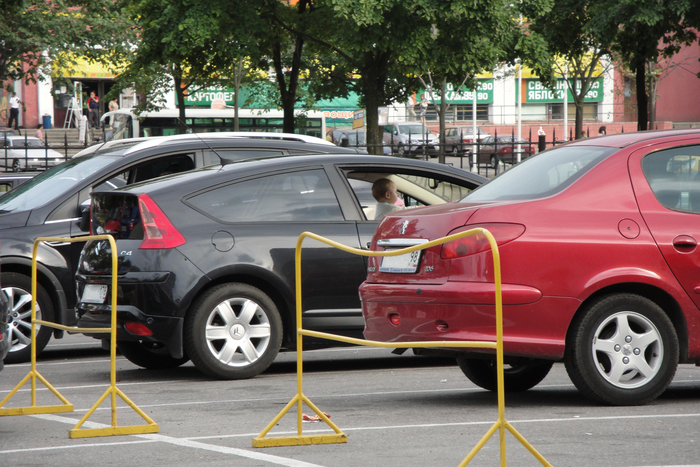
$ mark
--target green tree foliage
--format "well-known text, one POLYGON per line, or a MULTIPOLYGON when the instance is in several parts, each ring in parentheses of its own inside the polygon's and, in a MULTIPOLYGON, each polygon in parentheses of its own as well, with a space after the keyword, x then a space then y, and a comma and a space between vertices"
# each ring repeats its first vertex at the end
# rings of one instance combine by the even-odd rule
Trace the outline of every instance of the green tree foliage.
POLYGON ((256 42, 250 39, 257 28, 262 28, 262 22, 255 7, 258 3, 229 0, 214 0, 207 2, 192 0, 137 0, 129 3, 128 14, 138 24, 139 40, 126 58, 128 64, 110 94, 115 94, 124 88, 133 87, 146 98, 138 107, 139 111, 163 107, 164 93, 174 88, 179 112, 181 134, 185 132, 185 94, 221 82, 227 82, 239 72, 242 57, 256 54, 256 42))
POLYGON ((126 46, 133 31, 132 25, 122 13, 120 2, 108 0, 71 0, 55 1, 33 0, 0 0, 0 7, 0 80, 9 90, 15 80, 34 81, 41 78, 39 71, 50 74, 50 65, 70 69, 76 59, 81 57, 107 64, 113 63, 116 57, 126 46))
POLYGON ((543 12, 529 4, 525 6, 524 12, 531 21, 529 29, 534 35, 542 39, 550 56, 537 71, 549 81, 550 86, 554 84, 554 72, 567 77, 566 84, 572 95, 576 110, 575 123, 575 138, 580 138, 583 133, 583 121, 584 99, 596 77, 594 73, 600 69, 602 57, 609 57, 613 38, 609 33, 591 28, 593 17, 592 5, 596 0, 555 0, 551 10, 543 12))
POLYGON ((330 88, 343 89, 338 95, 346 95, 350 90, 360 95, 360 103, 365 109, 365 121, 367 129, 367 140, 371 150, 381 154, 381 133, 378 123, 378 108, 398 100, 405 100, 409 92, 413 91, 419 84, 414 72, 424 56, 422 51, 432 39, 433 31, 429 1, 387 0, 376 2, 359 2, 352 0, 320 0, 319 4, 333 12, 332 22, 327 23, 325 36, 308 39, 332 54, 330 58, 333 64, 327 64, 324 73, 322 67, 318 68, 318 78, 333 80, 330 88))
MULTIPOLYGON (((276 79, 278 101, 283 111, 283 131, 293 134, 295 125, 295 109, 305 92, 302 87, 300 79, 302 72, 308 71, 308 64, 305 59, 305 53, 306 37, 320 35, 321 25, 327 24, 323 8, 319 9, 312 0, 298 0, 294 6, 275 0, 262 0, 259 10, 260 16, 266 23, 266 29, 257 37, 258 45, 269 68, 274 71, 276 79)), ((262 90, 267 90, 266 83, 258 83, 258 89, 262 86, 262 90)))
POLYGON ((646 72, 648 62, 656 63, 660 56, 668 57, 678 52, 682 45, 694 42, 698 36, 695 28, 700 27, 700 6, 694 0, 595 0, 591 5, 592 22, 589 29, 598 36, 605 37, 610 41, 612 50, 618 53, 627 66, 635 72, 635 80, 637 95, 638 131, 646 130, 648 121, 648 100, 646 72))
MULTIPOLYGON (((454 0, 450 1, 438 0, 426 5, 430 12, 429 20, 433 27, 432 36, 427 38, 420 49, 422 57, 417 66, 417 73, 424 75, 428 74, 432 82, 439 83, 441 100, 438 112, 440 127, 441 148, 445 145, 445 117, 448 105, 445 95, 446 82, 461 83, 464 89, 475 89, 477 82, 475 78, 477 74, 491 71, 504 62, 516 59, 516 45, 524 34, 518 20, 518 11, 507 1, 475 0, 454 0)), ((537 2, 540 8, 547 8, 546 2, 537 2)), ((444 163, 444 154, 441 150, 440 161, 444 163)))

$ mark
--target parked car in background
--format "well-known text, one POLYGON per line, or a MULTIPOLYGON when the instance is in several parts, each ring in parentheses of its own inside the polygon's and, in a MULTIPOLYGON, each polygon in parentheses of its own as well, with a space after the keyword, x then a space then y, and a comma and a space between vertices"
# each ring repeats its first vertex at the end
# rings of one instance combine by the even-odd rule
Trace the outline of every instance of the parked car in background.
MULTIPOLYGON (((118 261, 117 347, 128 360, 145 368, 165 368, 178 366, 191 359, 198 369, 214 378, 235 379, 253 377, 268 368, 281 348, 292 349, 296 346, 295 301, 295 249, 299 235, 307 230, 354 248, 365 248, 381 219, 374 219, 376 201, 370 196, 373 181, 389 177, 396 185, 405 205, 410 207, 455 202, 485 181, 483 177, 452 167, 428 162, 382 156, 332 154, 244 161, 163 177, 104 193, 93 193, 92 233, 113 235, 117 243, 118 261)), ((364 326, 357 290, 367 274, 365 258, 310 240, 302 255, 302 314, 305 328, 361 337, 364 326)), ((76 275, 80 327, 110 327, 111 247, 107 241, 91 241, 84 246, 76 275)), ((304 348, 333 345, 330 341, 305 340, 304 348)))
POLYGON ((520 155, 521 161, 535 154, 535 145, 529 143, 526 139, 515 136, 508 135, 500 136, 495 137, 493 136, 488 136, 483 139, 478 147, 478 164, 488 163, 494 169, 499 162, 514 164, 518 162, 518 154, 520 155))
POLYGON ((19 136, 18 132, 12 129, 8 128, 0 128, 0 139, 4 139, 7 136, 19 136))
POLYGON ((31 179, 41 172, 22 172, 18 173, 10 172, 0 172, 0 196, 4 195, 7 192, 31 179))
POLYGON ((11 310, 8 298, 2 291, 1 284, 0 282, 0 370, 2 370, 4 365, 4 360, 9 350, 10 345, 9 334, 9 325, 11 310))
POLYGON ((47 147, 45 143, 41 139, 33 137, 17 136, 7 136, 0 139, 0 166, 4 167, 5 171, 11 170, 16 172, 22 170, 43 170, 65 161, 65 157, 58 152, 47 147))
MULTIPOLYGON (((30 331, 31 259, 34 239, 38 237, 80 237, 88 234, 89 226, 82 222, 83 213, 88 211, 91 193, 137 183, 169 173, 177 173, 239 159, 289 156, 294 154, 357 153, 354 149, 338 148, 326 141, 316 144, 307 142, 305 136, 280 134, 267 138, 231 136, 227 133, 195 134, 114 141, 88 148, 83 153, 38 175, 0 198, 0 259, 2 266, 0 277, 3 289, 17 307, 10 331, 11 350, 5 361, 11 363, 29 360, 30 331)), ((69 326, 76 322, 74 307, 76 302, 74 276, 82 243, 47 242, 39 245, 37 255, 37 317, 69 326)), ((63 332, 37 326, 37 351, 44 349, 52 334, 60 338, 63 332)))
POLYGON ((452 153, 453 156, 458 156, 466 154, 472 154, 476 149, 476 143, 482 141, 486 137, 491 136, 490 134, 479 127, 477 129, 478 138, 474 138, 474 130, 473 126, 462 126, 458 127, 445 127, 445 153, 452 153))
MULTIPOLYGON (((700 363, 700 250, 700 172, 696 162, 700 156, 700 130, 675 130, 632 133, 576 141, 541 153, 508 170, 455 204, 395 212, 387 215, 374 236, 371 249, 380 250, 432 240, 477 227, 487 228, 498 242, 501 260, 506 390, 519 391, 533 387, 544 378, 554 362, 563 360, 570 378, 583 395, 601 403, 619 405, 645 404, 660 395, 672 381, 678 363, 700 363)), ((381 259, 370 258, 367 279, 360 290, 366 324, 365 338, 388 342, 410 341, 495 340, 493 256, 483 235, 474 235, 423 251, 417 258, 393 260, 389 269, 381 259)), ((454 352, 465 375, 476 384, 491 391, 497 387, 493 355, 474 349, 464 352, 454 352)))
POLYGON ((428 127, 418 122, 395 122, 384 125, 383 136, 384 143, 389 146, 394 154, 402 157, 411 155, 418 156, 425 155, 431 157, 437 157, 439 153, 439 142, 437 138, 428 127))
MULTIPOLYGON (((367 149, 366 134, 365 129, 334 129, 328 132, 332 142, 336 145, 342 147, 360 147, 365 150, 367 149)), ((382 151, 384 155, 391 155, 391 149, 384 140, 382 142, 383 146, 382 151)))

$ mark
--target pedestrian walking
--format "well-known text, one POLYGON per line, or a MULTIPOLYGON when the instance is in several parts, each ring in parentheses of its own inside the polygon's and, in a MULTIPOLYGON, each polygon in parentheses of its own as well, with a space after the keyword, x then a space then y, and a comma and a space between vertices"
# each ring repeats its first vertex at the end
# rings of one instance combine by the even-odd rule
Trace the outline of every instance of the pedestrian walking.
POLYGON ((425 116, 427 111, 428 105, 428 101, 424 93, 421 95, 420 108, 420 119, 422 124, 426 126, 426 121, 425 116))
POLYGON ((15 92, 12 92, 12 96, 9 100, 9 106, 10 116, 8 122, 8 127, 12 128, 13 121, 15 130, 18 130, 18 121, 19 113, 20 99, 17 97, 15 92))
POLYGON ((99 98, 96 96, 94 91, 91 91, 87 102, 88 110, 88 121, 91 128, 95 128, 98 126, 99 116, 98 114, 99 98))
MULTIPOLYGON (((119 106, 117 98, 114 98, 114 99, 110 101, 108 106, 110 113, 119 109, 119 106)), ((110 128, 112 128, 115 116, 113 114, 110 118, 110 128)))
POLYGON ((603 136, 607 134, 606 127, 607 126, 600 126, 598 136, 603 136))
POLYGON ((41 140, 43 140, 44 139, 42 130, 43 126, 42 124, 38 124, 37 131, 36 129, 35 137, 41 140))

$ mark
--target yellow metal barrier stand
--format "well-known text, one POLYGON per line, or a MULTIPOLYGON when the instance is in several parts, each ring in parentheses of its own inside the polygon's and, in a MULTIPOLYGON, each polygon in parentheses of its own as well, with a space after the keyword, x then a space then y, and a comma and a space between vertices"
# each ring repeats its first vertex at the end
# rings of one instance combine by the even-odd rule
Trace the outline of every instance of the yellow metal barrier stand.
POLYGON ((424 348, 449 347, 490 348, 496 350, 497 362, 497 371, 498 419, 461 463, 459 467, 465 467, 498 429, 499 433, 501 466, 506 467, 506 442, 505 431, 507 430, 545 466, 552 466, 505 418, 504 378, 503 373, 503 331, 500 256, 497 244, 491 233, 487 229, 476 228, 431 241, 423 244, 392 251, 369 251, 352 248, 309 232, 302 233, 298 239, 295 254, 297 345, 297 394, 252 442, 252 447, 265 447, 335 443, 347 443, 347 436, 320 410, 303 394, 302 340, 304 335, 354 344, 388 348, 424 348), (350 253, 371 257, 396 256, 428 248, 471 235, 484 234, 489 242, 493 254, 494 270, 497 342, 475 341, 431 341, 409 342, 381 342, 351 338, 320 332, 302 329, 301 268, 301 248, 304 239, 308 237, 350 253), (306 403, 336 434, 331 435, 304 436, 302 430, 302 403, 306 403), (297 436, 290 436, 264 438, 267 434, 296 403, 297 407, 297 436))
POLYGON ((36 324, 73 332, 110 333, 111 340, 110 351, 111 356, 110 379, 110 386, 95 404, 69 433, 69 438, 78 438, 119 435, 151 433, 158 432, 159 426, 139 408, 120 390, 116 386, 116 327, 118 260, 115 241, 111 235, 98 235, 73 238, 45 237, 39 237, 34 241, 32 256, 31 347, 31 369, 29 373, 0 403, 0 416, 7 415, 14 415, 71 412, 75 409, 36 369, 36 324), (98 328, 81 328, 66 326, 46 321, 36 319, 37 270, 36 261, 38 246, 40 242, 83 242, 92 240, 108 240, 112 251, 111 312, 111 324, 110 329, 98 328), (79 429, 108 395, 111 395, 111 427, 94 429, 79 429), (117 427, 116 401, 117 394, 148 423, 148 425, 117 427), (1 408, 31 377, 31 406, 5 409, 1 408), (48 389, 62 401, 65 405, 51 406, 36 406, 36 382, 37 378, 46 385, 48 389))

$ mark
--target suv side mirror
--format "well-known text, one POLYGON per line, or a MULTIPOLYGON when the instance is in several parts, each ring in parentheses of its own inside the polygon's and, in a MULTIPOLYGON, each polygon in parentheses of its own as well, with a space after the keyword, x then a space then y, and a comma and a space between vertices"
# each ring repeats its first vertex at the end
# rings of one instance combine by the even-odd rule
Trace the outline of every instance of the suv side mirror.
POLYGON ((79 223, 79 227, 81 231, 89 232, 90 230, 90 208, 89 206, 87 207, 83 207, 81 213, 81 218, 79 223))

